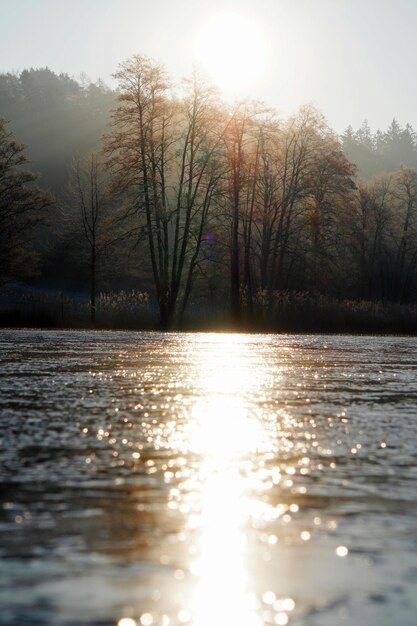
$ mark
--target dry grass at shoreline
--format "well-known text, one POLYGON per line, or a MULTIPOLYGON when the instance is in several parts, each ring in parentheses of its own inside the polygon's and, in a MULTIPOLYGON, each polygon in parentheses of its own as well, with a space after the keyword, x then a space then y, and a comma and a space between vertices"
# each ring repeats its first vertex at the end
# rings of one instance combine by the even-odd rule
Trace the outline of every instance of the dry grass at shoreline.
MULTIPOLYGON (((363 300, 339 300, 324 295, 307 292, 277 291, 270 295, 262 291, 256 296, 251 312, 243 305, 241 321, 237 324, 231 324, 227 304, 221 306, 203 301, 191 303, 188 311, 181 323, 173 325, 173 330, 238 330, 260 332, 306 332, 321 333, 327 332, 417 334, 417 304, 382 303, 363 300)), ((0 306, 0 326, 51 328, 91 328, 89 302, 74 298, 62 292, 40 293, 9 294, 7 298, 3 297, 0 306)), ((101 293, 97 299, 95 329, 159 329, 157 304, 152 303, 147 293, 135 290, 117 292, 101 293)))

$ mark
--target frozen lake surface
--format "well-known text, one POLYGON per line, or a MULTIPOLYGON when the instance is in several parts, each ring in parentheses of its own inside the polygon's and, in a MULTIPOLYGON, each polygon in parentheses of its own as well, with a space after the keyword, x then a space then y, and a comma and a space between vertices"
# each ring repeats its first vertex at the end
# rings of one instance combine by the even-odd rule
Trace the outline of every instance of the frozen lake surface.
POLYGON ((4 626, 134 626, 286 626, 415 626, 417 611, 417 339, 384 337, 47 331, 2 330, 0 334, 0 622, 4 626))

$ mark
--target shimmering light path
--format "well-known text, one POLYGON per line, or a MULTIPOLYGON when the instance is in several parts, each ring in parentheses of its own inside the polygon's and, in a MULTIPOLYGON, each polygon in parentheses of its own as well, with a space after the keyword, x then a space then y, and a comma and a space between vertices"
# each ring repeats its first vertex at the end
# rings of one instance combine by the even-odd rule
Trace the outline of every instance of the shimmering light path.
POLYGON ((0 331, 0 489, 0 625, 29 625, 209 626, 326 625, 409 626, 415 623, 417 571, 417 453, 417 339, 399 338, 78 332, 0 331))

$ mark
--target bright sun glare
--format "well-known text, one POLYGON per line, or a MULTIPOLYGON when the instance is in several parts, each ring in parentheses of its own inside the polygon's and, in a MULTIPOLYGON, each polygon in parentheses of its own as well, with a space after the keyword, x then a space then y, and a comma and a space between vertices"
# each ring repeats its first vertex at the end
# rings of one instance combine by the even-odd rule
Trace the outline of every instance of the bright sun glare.
POLYGON ((242 95, 237 93, 245 89, 259 78, 265 66, 266 56, 265 43, 260 30, 255 22, 242 16, 229 14, 231 15, 220 15, 214 18, 205 25, 196 42, 196 55, 198 63, 207 71, 216 85, 224 92, 234 95, 242 95))

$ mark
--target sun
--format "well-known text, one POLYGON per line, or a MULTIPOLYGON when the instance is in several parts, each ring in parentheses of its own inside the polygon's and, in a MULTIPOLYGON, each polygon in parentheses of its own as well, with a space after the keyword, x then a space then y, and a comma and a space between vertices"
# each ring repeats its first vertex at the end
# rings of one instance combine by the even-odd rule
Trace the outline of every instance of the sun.
POLYGON ((258 81, 265 67, 266 53, 264 38, 258 25, 252 20, 241 15, 231 14, 223 14, 212 18, 203 28, 196 41, 196 60, 208 73, 216 85, 226 94, 241 95, 256 82, 258 81))

